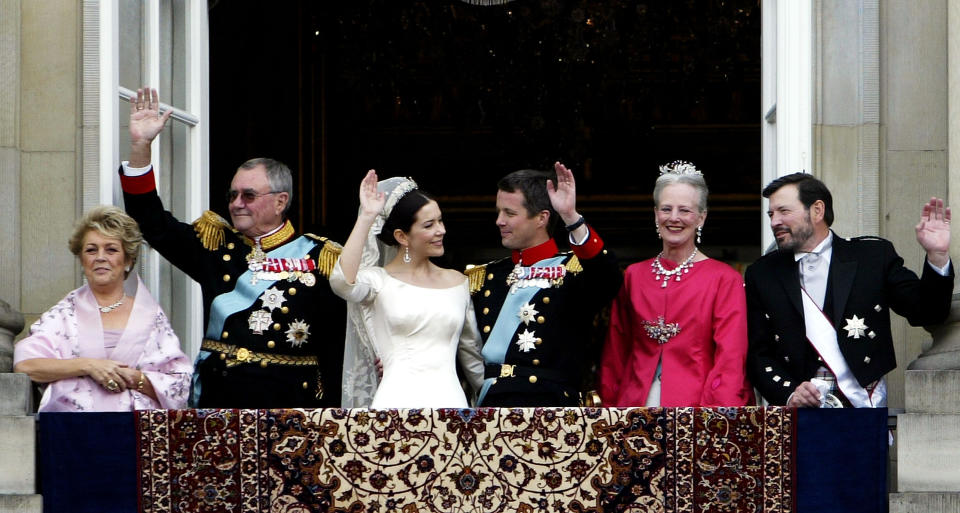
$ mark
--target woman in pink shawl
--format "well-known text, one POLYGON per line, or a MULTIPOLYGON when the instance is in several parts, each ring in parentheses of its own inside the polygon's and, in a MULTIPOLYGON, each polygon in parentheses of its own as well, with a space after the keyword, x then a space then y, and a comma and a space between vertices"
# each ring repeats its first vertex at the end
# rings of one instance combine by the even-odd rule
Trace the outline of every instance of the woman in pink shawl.
POLYGON ((140 280, 136 279, 135 290, 126 291, 123 285, 138 255, 142 237, 136 222, 120 209, 112 206, 102 206, 89 211, 77 224, 69 243, 70 251, 80 258, 87 284, 73 291, 43 315, 31 328, 31 335, 16 344, 14 354, 14 371, 28 374, 34 382, 47 384, 38 411, 118 411, 161 408, 183 408, 187 402, 193 366, 180 348, 179 342, 162 310, 140 280))

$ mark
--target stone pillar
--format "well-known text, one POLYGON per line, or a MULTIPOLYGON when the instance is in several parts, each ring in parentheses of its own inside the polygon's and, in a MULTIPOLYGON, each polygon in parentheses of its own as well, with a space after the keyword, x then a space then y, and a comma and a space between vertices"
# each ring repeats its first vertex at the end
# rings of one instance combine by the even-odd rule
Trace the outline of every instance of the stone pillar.
POLYGON ((960 370, 960 293, 954 293, 950 313, 942 325, 924 328, 934 337, 931 342, 924 345, 922 354, 908 366, 908 370, 960 370))
MULTIPOLYGON (((944 325, 928 329, 933 336, 933 340, 917 360, 911 363, 905 374, 905 413, 898 417, 897 451, 898 457, 898 493, 890 494, 890 513, 943 513, 957 511, 960 506, 960 369, 960 294, 955 294, 950 315, 944 325)), ((956 208, 960 203, 960 95, 960 19, 960 0, 947 0, 947 63, 948 204, 956 208)), ((960 242, 960 227, 954 222, 951 226, 951 239, 960 242)))
POLYGON ((0 300, 0 373, 5 372, 11 372, 13 364, 13 338, 20 333, 24 326, 24 320, 23 316, 19 311, 12 309, 8 303, 0 300))

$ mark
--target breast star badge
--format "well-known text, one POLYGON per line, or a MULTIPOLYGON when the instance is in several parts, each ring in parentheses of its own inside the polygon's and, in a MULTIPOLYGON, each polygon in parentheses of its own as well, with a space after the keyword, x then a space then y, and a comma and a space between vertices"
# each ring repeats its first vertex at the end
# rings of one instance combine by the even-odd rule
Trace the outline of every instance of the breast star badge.
POLYGON ((536 316, 539 312, 528 302, 520 307, 518 314, 518 316, 524 325, 528 325, 531 321, 535 320, 536 316))
POLYGON ((286 340, 290 343, 292 347, 299 347, 306 342, 310 334, 308 324, 301 320, 297 320, 289 324, 289 329, 285 332, 287 336, 286 340))
POLYGON ((536 340, 535 332, 531 332, 528 330, 524 330, 524 332, 518 335, 517 345, 518 345, 520 351, 527 352, 535 348, 535 344, 536 340))
POLYGON ((843 329, 848 332, 848 338, 858 339, 866 333, 867 327, 864 322, 865 319, 859 318, 855 315, 850 319, 845 319, 847 325, 843 329))
POLYGON ((275 308, 279 308, 286 299, 281 291, 275 287, 271 287, 262 294, 260 298, 262 302, 263 308, 268 309, 272 312, 275 308))
POLYGON ((248 324, 249 328, 254 334, 261 335, 264 330, 268 329, 272 321, 271 313, 265 310, 257 310, 252 312, 248 318, 248 324))

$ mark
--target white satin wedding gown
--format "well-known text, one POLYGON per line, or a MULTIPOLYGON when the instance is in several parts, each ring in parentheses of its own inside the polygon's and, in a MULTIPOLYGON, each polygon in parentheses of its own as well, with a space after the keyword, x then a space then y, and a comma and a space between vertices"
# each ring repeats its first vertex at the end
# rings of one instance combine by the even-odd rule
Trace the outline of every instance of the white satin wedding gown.
MULTIPOLYGON (((338 261, 329 282, 335 293, 356 306, 348 322, 354 322, 360 334, 360 343, 369 345, 383 364, 383 376, 375 392, 370 408, 415 408, 468 407, 468 402, 456 374, 456 361, 459 360, 474 392, 482 385, 484 368, 480 349, 481 343, 467 281, 448 288, 428 288, 412 285, 392 277, 381 267, 364 268, 359 271, 354 285, 346 283, 338 261)), ((357 370, 344 368, 345 375, 357 370)), ((346 396, 355 391, 344 390, 346 396)))

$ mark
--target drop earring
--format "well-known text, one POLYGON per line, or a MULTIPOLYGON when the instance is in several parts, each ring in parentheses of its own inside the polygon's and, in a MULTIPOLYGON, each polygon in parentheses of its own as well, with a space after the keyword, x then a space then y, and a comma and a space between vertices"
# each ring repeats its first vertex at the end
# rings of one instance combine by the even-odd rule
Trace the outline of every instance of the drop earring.
POLYGON ((696 232, 697 237, 696 240, 697 244, 700 244, 701 242, 702 229, 702 225, 697 227, 696 232))
POLYGON ((655 221, 655 225, 658 238, 658 239, 662 239, 662 236, 659 230, 659 226, 658 222, 655 221))
POLYGON ((405 245, 403 260, 404 263, 409 263, 411 262, 411 258, 409 252, 409 247, 405 245))

